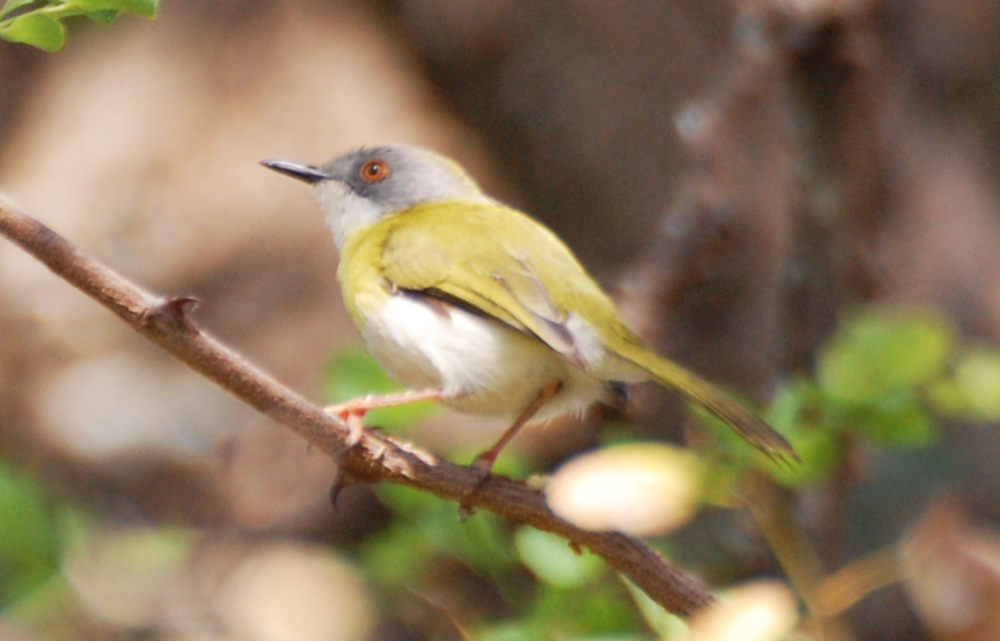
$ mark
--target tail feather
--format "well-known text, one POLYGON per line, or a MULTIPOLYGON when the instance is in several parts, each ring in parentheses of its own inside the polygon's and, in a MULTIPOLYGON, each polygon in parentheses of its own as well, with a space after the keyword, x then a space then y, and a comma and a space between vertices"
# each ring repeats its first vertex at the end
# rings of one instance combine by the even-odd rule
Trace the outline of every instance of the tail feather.
POLYGON ((799 460, 789 442, 767 423, 723 391, 686 369, 643 348, 641 353, 627 354, 627 358, 648 372, 655 381, 679 394, 687 400, 704 408, 728 425, 742 437, 772 459, 784 461, 788 459, 799 460))

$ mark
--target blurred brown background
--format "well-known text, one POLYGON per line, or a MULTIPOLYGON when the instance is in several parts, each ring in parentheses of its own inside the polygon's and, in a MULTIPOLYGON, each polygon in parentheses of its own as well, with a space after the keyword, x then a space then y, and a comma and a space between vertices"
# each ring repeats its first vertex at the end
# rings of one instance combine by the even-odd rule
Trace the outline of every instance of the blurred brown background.
MULTIPOLYGON (((55 56, 0 42, 0 188, 60 233, 128 276, 161 293, 197 296, 196 320, 295 388, 320 401, 320 374, 332 350, 358 341, 339 304, 333 246, 309 191, 256 165, 261 158, 280 157, 318 162, 358 145, 402 141, 430 146, 461 161, 491 192, 555 227, 617 298, 633 325, 672 356, 763 401, 781 376, 810 370, 815 347, 846 310, 871 299, 942 308, 970 337, 996 342, 1000 323, 1000 3, 983 0, 574 1, 457 3, 440 0, 301 0, 282 2, 165 0, 156 21, 126 17, 108 27, 77 23, 66 49, 55 56)), ((325 498, 334 473, 330 462, 153 348, 106 312, 6 243, 0 245, 0 456, 36 470, 69 496, 99 505, 109 522, 196 525, 219 531, 346 541, 369 532, 382 514, 365 489, 350 490, 335 514, 325 498)), ((1000 448, 995 432, 957 425, 946 437, 955 468, 929 475, 913 457, 889 460, 854 504, 861 524, 868 504, 890 507, 882 522, 846 537, 851 554, 884 543, 915 518, 936 492, 949 489, 980 519, 1000 521, 1000 483, 994 471, 1000 448)), ((925 638, 899 593, 882 593, 852 613, 859 639, 925 638)), ((647 433, 681 436, 657 406, 670 401, 638 394, 647 433)), ((590 441, 587 433, 547 443, 526 439, 553 459, 590 441)), ((444 453, 453 447, 447 430, 427 428, 425 444, 444 453)))

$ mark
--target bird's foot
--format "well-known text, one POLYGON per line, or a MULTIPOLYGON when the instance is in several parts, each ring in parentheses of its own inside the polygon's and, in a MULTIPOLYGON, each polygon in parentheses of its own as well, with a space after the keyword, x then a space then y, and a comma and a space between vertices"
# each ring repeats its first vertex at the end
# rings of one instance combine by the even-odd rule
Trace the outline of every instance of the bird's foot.
POLYGON ((473 513, 473 509, 472 504, 487 481, 490 476, 493 465, 499 451, 495 451, 491 449, 478 455, 468 467, 477 474, 477 479, 468 492, 467 491, 460 503, 459 512, 460 518, 463 520, 473 513))

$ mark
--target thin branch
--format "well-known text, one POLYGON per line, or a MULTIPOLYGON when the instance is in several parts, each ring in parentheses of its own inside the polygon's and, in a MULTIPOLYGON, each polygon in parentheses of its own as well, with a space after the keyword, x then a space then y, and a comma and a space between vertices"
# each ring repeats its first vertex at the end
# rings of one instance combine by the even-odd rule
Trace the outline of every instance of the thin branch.
POLYGON ((186 308, 195 302, 192 298, 166 298, 153 295, 85 253, 28 214, 0 192, 0 232, 73 285, 121 317, 126 323, 197 371, 333 457, 348 477, 366 482, 393 482, 428 491, 442 498, 451 499, 563 537, 573 545, 589 548, 669 611, 686 616, 714 599, 696 580, 682 573, 641 541, 619 533, 584 531, 550 513, 541 492, 511 479, 492 474, 479 488, 479 472, 441 459, 425 451, 367 429, 356 446, 349 448, 349 427, 247 361, 230 348, 197 327, 186 315, 186 308))
POLYGON ((809 625, 818 640, 825 641, 849 641, 853 638, 846 624, 823 606, 819 596, 819 590, 825 579, 825 571, 818 551, 796 520, 786 500, 768 479, 759 476, 749 477, 743 487, 745 494, 742 502, 767 540, 770 548, 789 579, 813 615, 809 625))

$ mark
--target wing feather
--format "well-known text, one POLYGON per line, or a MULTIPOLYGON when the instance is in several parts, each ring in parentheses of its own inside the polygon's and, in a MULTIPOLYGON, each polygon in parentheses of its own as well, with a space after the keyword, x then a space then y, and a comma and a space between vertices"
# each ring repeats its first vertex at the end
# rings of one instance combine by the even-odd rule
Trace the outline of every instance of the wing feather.
POLYGON ((553 349, 575 362, 580 359, 572 331, 567 327, 568 309, 593 309, 609 311, 614 318, 614 306, 558 237, 517 211, 499 205, 454 203, 436 203, 432 206, 419 206, 385 221, 397 223, 385 234, 381 257, 381 272, 395 287, 443 297, 473 308, 518 330, 534 334, 553 349), (586 299, 586 305, 568 305, 572 299, 586 299), (516 246, 504 241, 512 238, 516 246))

